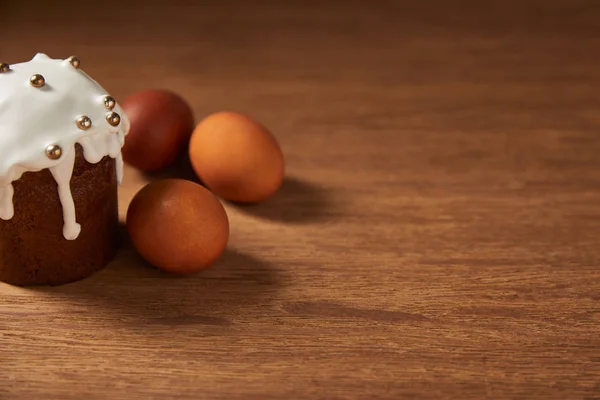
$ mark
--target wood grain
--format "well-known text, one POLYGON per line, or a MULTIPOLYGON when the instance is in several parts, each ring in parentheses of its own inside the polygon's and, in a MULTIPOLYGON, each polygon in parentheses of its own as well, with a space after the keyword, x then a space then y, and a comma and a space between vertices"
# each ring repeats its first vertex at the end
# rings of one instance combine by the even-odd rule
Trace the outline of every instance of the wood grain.
MULTIPOLYGON (((259 206, 242 208, 227 205, 233 232, 227 253, 213 268, 195 277, 173 278, 147 267, 128 245, 108 269, 82 282, 52 289, 22 289, 0 284, 0 399, 396 399, 401 398, 600 399, 600 143, 600 4, 591 0, 494 2, 426 0, 422 1, 317 1, 199 2, 195 5, 176 0, 164 4, 103 2, 89 7, 62 2, 51 9, 17 2, 2 6, 0 58, 8 62, 23 61, 39 50, 55 57, 79 55, 83 68, 119 98, 146 87, 165 87, 179 92, 191 102, 199 119, 214 110, 237 110, 254 116, 272 129, 286 154, 288 178, 277 197, 259 206)), ((120 193, 121 214, 134 194, 149 178, 129 168, 120 193)), ((159 176, 189 176, 185 169, 175 168, 159 176)))

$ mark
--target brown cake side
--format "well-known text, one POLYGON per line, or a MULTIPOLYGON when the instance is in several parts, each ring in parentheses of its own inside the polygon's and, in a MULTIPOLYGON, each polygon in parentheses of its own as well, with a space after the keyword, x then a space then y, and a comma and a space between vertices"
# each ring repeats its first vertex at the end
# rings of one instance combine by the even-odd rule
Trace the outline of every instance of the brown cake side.
POLYGON ((118 243, 118 211, 116 165, 114 158, 106 157, 96 164, 91 164, 84 160, 82 147, 76 145, 77 154, 71 182, 71 189, 75 205, 77 222, 81 225, 81 233, 76 240, 66 240, 63 235, 63 215, 56 182, 48 169, 37 172, 27 172, 18 180, 14 182, 14 217, 6 221, 0 220, 0 281, 15 285, 59 285, 82 279, 103 268, 116 254, 118 243))

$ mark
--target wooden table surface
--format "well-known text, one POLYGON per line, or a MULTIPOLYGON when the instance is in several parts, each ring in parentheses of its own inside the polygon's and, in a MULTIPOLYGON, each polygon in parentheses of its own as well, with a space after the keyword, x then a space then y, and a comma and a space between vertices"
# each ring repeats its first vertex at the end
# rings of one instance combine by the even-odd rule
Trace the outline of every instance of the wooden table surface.
MULTIPOLYGON (((107 269, 84 281, 56 288, 23 289, 0 284, 0 399, 284 399, 515 398, 600 399, 600 3, 590 0, 489 2, 471 1, 309 1, 207 2, 194 6, 175 0, 161 5, 100 2, 92 7, 61 2, 52 9, 25 1, 2 5, 0 57, 5 62, 25 61, 39 51, 54 57, 80 56, 83 68, 119 99, 148 86, 176 90, 190 101, 198 117, 227 108, 250 114, 272 129, 287 156, 287 178, 278 195, 262 205, 242 208, 227 205, 232 231, 227 253, 213 268, 190 278, 174 278, 147 267, 128 244, 107 269)), ((132 196, 149 179, 129 168, 119 194, 122 217, 132 196)), ((186 170, 174 169, 160 176, 186 176, 186 170)))

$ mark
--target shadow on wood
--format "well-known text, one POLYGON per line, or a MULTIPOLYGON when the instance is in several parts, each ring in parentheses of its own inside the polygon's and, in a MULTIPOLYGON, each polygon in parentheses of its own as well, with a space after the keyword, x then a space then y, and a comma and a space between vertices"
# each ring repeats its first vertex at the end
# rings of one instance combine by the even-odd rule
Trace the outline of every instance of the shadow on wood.
POLYGON ((186 149, 171 165, 157 171, 143 172, 143 175, 150 181, 154 181, 164 179, 183 179, 202 184, 202 183, 196 175, 193 169, 186 149))
POLYGON ((242 212, 262 218, 270 220, 288 223, 304 224, 333 219, 336 217, 334 204, 331 195, 327 189, 318 186, 313 183, 293 177, 285 177, 283 182, 277 193, 271 198, 259 204, 249 204, 229 203, 242 212))
MULTIPOLYGON (((260 218, 287 223, 306 224, 335 218, 333 201, 328 190, 313 183, 293 177, 285 177, 279 190, 273 197, 261 203, 255 204, 243 204, 226 201, 243 212, 260 218)), ((188 156, 179 158, 174 164, 159 171, 143 173, 150 181, 173 178, 185 179, 207 186, 195 175, 188 156)))
POLYGON ((67 302, 86 307, 116 323, 134 327, 142 326, 146 324, 175 326, 194 325, 208 325, 227 326, 235 324, 238 317, 246 315, 249 309, 257 307, 265 307, 282 286, 282 281, 278 271, 271 265, 250 255, 242 253, 234 249, 228 249, 217 263, 210 268, 193 275, 183 276, 175 276, 161 271, 147 264, 128 243, 124 243, 123 249, 114 261, 104 270, 85 280, 64 286, 32 288, 36 292, 45 294, 50 302, 67 302))

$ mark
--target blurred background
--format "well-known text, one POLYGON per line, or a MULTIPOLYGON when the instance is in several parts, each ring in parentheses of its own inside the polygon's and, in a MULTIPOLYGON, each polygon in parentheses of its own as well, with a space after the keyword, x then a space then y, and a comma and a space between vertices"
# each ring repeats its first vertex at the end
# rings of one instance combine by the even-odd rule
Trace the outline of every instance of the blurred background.
MULTIPOLYGON (((503 79, 501 66, 520 69, 518 79, 531 82, 557 81, 581 72, 581 65, 591 63, 590 54, 596 51, 600 5, 594 0, 460 1, 355 0, 225 1, 62 1, 51 2, 35 1, 4 1, 1 16, 0 57, 7 62, 27 61, 38 51, 57 58, 76 54, 83 60, 85 69, 117 95, 151 86, 171 87, 192 100, 198 111, 231 107, 242 108, 268 118, 281 107, 303 108, 325 101, 331 106, 331 98, 305 84, 317 81, 336 82, 346 93, 353 88, 344 85, 371 84, 384 89, 390 85, 404 85, 406 90, 416 90, 415 85, 471 81, 474 85, 503 79), (275 109, 252 109, 257 97, 268 102, 275 109)), ((361 112, 357 110, 345 110, 340 114, 361 112)))
MULTIPOLYGON (((197 109, 217 109, 229 106, 252 109, 252 98, 268 96, 274 107, 285 107, 288 100, 294 98, 294 107, 328 101, 315 87, 307 90, 303 83, 322 80, 341 84, 366 83, 380 86, 446 83, 470 80, 475 84, 504 78, 486 70, 492 65, 520 66, 520 79, 527 81, 557 80, 577 72, 568 65, 590 62, 590 54, 596 51, 600 4, 594 0, 456 1, 427 0, 423 1, 298 0, 218 1, 63 1, 51 2, 35 1, 7 1, 2 5, 0 55, 7 63, 27 60, 37 52, 46 52, 52 57, 66 57, 75 53, 83 60, 86 71, 107 85, 109 90, 119 95, 150 86, 171 87, 194 99, 197 109), (477 61, 485 58, 487 65, 477 61)), ((267 118, 269 111, 262 107, 257 112, 267 118)))

